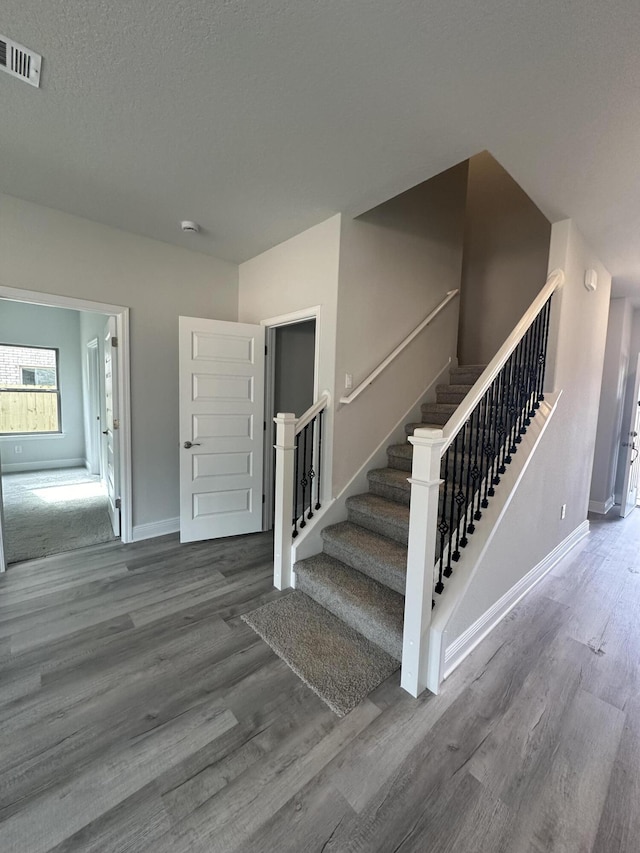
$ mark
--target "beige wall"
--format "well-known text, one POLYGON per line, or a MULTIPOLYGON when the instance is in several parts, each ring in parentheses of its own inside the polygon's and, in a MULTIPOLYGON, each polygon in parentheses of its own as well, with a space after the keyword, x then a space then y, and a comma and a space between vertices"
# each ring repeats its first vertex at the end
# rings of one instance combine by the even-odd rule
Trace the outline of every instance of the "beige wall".
POLYGON ((178 470, 178 315, 186 315, 231 320, 237 320, 237 266, 214 258, 138 236, 0 194, 0 285, 121 305, 131 308, 131 365, 133 491, 133 525, 176 519, 179 512, 178 470))
MULTIPOLYGON (((460 287, 467 164, 462 163, 354 220, 343 218, 340 251, 336 367, 337 397, 346 394, 344 380, 346 372, 352 374, 354 388, 417 326, 451 289, 460 287)), ((333 478, 337 494, 425 389, 449 357, 455 357, 459 300, 455 300, 362 395, 349 405, 338 405, 335 423, 333 478)))
MULTIPOLYGON (((319 368, 318 383, 319 393, 328 389, 334 400, 327 414, 325 438, 325 461, 331 461, 331 442, 335 404, 334 388, 339 249, 341 215, 337 215, 240 265, 239 272, 239 321, 252 323, 320 306, 320 315, 316 330, 319 341, 319 368)), ((330 466, 325 469, 323 489, 327 495, 331 492, 330 466)))
POLYGON ((562 391, 557 410, 548 426, 474 578, 460 608, 450 624, 446 639, 447 647, 579 526, 587 516, 606 335, 611 277, 570 220, 553 225, 549 269, 560 267, 566 271, 566 282, 552 306, 558 322, 558 345, 550 344, 555 351, 555 364, 548 385, 562 391), (596 268, 600 284, 595 294, 587 292, 583 285, 584 273, 587 268, 596 268), (566 518, 561 521, 559 508, 566 503, 566 518))
POLYGON ((550 224, 521 188, 487 151, 470 158, 466 211, 458 354, 460 364, 485 364, 490 361, 545 283, 551 230, 550 224))

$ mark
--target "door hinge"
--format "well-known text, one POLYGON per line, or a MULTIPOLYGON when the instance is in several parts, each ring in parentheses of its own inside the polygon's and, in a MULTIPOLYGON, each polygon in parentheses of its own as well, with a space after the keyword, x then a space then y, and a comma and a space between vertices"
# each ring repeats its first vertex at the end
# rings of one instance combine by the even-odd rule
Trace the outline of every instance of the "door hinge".
POLYGON ((121 498, 119 497, 115 499, 115 507, 116 509, 120 509, 121 507, 121 498))
POLYGON ((265 346, 264 351, 266 356, 268 353, 268 349, 266 345, 265 346))
POLYGON ((263 421, 263 431, 266 431, 266 421, 263 421))
POLYGON ((266 497, 263 493, 262 498, 262 502, 264 505, 266 498, 266 497))
POLYGON ((120 423, 119 419, 114 419, 113 422, 113 429, 116 430, 120 428, 120 423))
POLYGON ((118 340, 117 336, 112 336, 111 341, 111 345, 113 348, 117 348, 118 346, 118 340))

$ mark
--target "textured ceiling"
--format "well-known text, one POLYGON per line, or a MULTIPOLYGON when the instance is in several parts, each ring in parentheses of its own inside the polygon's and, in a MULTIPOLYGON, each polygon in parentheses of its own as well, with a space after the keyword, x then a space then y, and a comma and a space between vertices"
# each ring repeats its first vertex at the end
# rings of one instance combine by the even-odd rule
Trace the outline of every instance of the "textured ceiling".
POLYGON ((617 278, 618 292, 640 288, 640 5, 637 0, 537 2, 530 0, 245 0, 55 0, 2 0, 0 32, 43 54, 42 88, 37 90, 7 75, 0 75, 0 191, 125 229, 234 260, 244 260, 338 211, 357 214, 483 149, 489 149, 552 220, 572 215, 617 278), (197 220, 205 230, 198 236, 181 235, 177 224, 183 217, 197 220))

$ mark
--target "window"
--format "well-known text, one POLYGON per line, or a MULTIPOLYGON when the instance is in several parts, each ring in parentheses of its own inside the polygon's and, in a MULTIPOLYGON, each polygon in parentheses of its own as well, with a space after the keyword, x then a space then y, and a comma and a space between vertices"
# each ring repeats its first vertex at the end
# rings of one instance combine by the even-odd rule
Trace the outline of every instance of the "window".
POLYGON ((0 344, 0 435, 57 433, 61 432, 60 403, 60 394, 58 384, 58 349, 42 348, 0 344))

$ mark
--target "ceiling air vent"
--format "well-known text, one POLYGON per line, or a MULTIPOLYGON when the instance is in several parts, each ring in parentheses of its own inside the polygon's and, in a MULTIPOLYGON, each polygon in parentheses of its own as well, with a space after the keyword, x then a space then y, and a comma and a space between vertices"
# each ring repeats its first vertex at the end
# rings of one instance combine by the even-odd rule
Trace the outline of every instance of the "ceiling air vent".
POLYGON ((39 87, 42 56, 5 37, 0 34, 0 69, 27 82, 35 87, 39 87))

